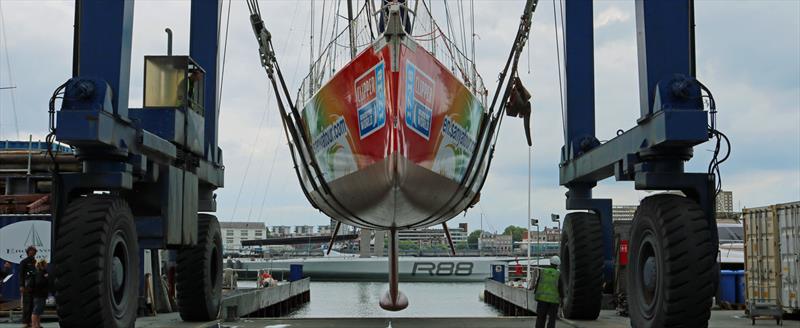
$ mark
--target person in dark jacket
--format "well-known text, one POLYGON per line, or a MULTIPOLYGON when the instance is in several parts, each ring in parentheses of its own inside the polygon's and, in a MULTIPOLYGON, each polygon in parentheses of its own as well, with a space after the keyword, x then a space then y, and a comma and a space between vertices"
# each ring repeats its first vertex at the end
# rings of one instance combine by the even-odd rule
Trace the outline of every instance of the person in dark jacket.
MULTIPOLYGON (((5 284, 3 283, 7 276, 11 275, 12 273, 12 265, 10 262, 6 262, 0 261, 0 262, 4 262, 3 263, 2 267, 0 267, 0 291, 2 291, 2 286, 5 284)), ((2 294, 0 294, 0 303, 3 299, 2 294)))
POLYGON ((47 261, 43 259, 36 263, 36 272, 33 280, 33 284, 31 293, 33 297, 33 307, 31 319, 32 328, 41 328, 41 323, 40 319, 42 314, 43 314, 47 298, 50 290, 49 277, 47 270, 47 261))
POLYGON ((35 266, 36 262, 35 256, 37 252, 36 247, 31 245, 26 250, 27 257, 20 262, 20 274, 19 278, 20 284, 20 293, 22 298, 21 302, 23 310, 23 323, 26 327, 30 327, 31 323, 31 318, 33 307, 32 287, 34 280, 36 270, 35 266))
POLYGON ((1 262, 3 262, 3 266, 0 269, 0 282, 2 282, 5 278, 6 277, 11 274, 11 272, 12 266, 10 262, 6 262, 0 261, 1 262))

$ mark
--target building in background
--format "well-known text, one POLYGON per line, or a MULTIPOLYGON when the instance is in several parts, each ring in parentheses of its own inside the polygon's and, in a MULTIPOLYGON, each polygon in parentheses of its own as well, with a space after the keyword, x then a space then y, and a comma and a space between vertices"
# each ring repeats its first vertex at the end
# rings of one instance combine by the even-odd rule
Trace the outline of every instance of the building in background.
MULTIPOLYGON (((443 228, 426 228, 422 229, 402 230, 398 232, 399 240, 402 241, 412 241, 424 245, 434 245, 438 244, 447 245, 447 239, 443 228)), ((466 243, 468 235, 468 227, 467 223, 460 223, 457 228, 448 227, 454 244, 466 243)))
POLYGON ((271 228, 271 232, 272 236, 277 237, 281 237, 290 236, 292 232, 291 227, 289 226, 274 226, 271 228))
MULTIPOLYGON (((340 229, 338 233, 340 235, 353 234, 357 233, 356 228, 350 225, 348 225, 344 223, 342 223, 340 227, 340 229)), ((338 222, 334 219, 330 219, 330 228, 332 232, 335 227, 338 222)))
POLYGON ((625 220, 633 220, 635 212, 638 207, 637 205, 612 205, 612 221, 625 220))
POLYGON ((716 198, 716 211, 719 213, 730 213, 734 212, 733 207, 733 195, 732 191, 720 191, 716 198))
POLYGON ((322 235, 331 235, 334 228, 329 225, 320 225, 318 226, 317 227, 317 234, 322 235))
POLYGON ((545 227, 544 231, 531 231, 530 242, 524 234, 522 237, 522 241, 514 242, 515 246, 515 255, 520 256, 527 255, 527 247, 530 247, 532 256, 546 256, 559 255, 561 231, 556 227, 545 227))
POLYGON ((294 235, 299 236, 308 236, 312 235, 314 231, 314 227, 310 225, 300 225, 294 227, 294 235))
POLYGON ((479 249, 484 252, 492 252, 495 254, 511 254, 513 247, 513 237, 510 235, 492 234, 485 231, 479 239, 479 249))
POLYGON ((222 221, 220 225, 223 241, 223 249, 227 252, 237 252, 242 251, 241 242, 245 240, 263 239, 267 236, 265 224, 261 222, 228 222, 222 221))
POLYGON ((554 227, 545 227, 544 233, 545 237, 545 240, 549 242, 560 242, 561 232, 560 228, 554 227))

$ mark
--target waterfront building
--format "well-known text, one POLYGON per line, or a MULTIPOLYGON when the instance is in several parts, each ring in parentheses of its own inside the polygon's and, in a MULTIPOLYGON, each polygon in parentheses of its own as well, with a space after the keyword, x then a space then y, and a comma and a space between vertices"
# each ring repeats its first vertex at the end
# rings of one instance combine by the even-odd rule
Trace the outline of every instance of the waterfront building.
POLYGON ((294 227, 294 234, 297 236, 309 236, 313 234, 314 227, 310 225, 300 225, 294 227))
POLYGON ((245 240, 263 239, 266 238, 266 228, 264 222, 228 222, 222 221, 220 225, 223 241, 223 249, 226 251, 237 252, 242 250, 241 242, 245 240))
MULTIPOLYGON (((402 230, 398 232, 400 242, 401 241, 412 241, 416 243, 428 245, 447 244, 446 236, 443 228, 426 228, 422 229, 402 230)), ((468 227, 466 223, 460 223, 457 228, 448 227, 454 244, 466 243, 468 235, 468 227)))
POLYGON ((493 252, 496 254, 511 254, 513 246, 513 237, 510 235, 493 234, 484 232, 479 241, 479 248, 483 251, 489 252, 493 252))
POLYGON ((333 229, 334 228, 329 225, 321 225, 317 226, 317 234, 322 235, 328 235, 332 234, 333 229))
POLYGON ((289 226, 274 226, 271 228, 271 232, 272 236, 279 237, 283 237, 291 235, 291 227, 289 226))

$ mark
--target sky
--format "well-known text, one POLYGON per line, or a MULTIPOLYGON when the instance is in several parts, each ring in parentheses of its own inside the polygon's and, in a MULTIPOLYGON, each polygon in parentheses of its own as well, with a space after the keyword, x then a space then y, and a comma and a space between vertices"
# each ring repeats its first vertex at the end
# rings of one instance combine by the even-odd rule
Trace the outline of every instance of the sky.
MULTIPOLYGON (((733 145, 731 159, 722 166, 723 189, 733 191, 736 209, 800 200, 800 1, 696 1, 697 78, 712 90, 718 106, 718 128, 729 136, 733 145)), ((245 3, 232 0, 220 119, 220 142, 226 167, 225 188, 218 190, 218 216, 221 220, 264 222, 268 225, 326 225, 330 220, 307 203, 295 178, 266 73, 261 69, 245 3)), ((16 86, 11 90, 0 90, 0 139, 42 139, 47 132, 47 102, 54 89, 71 76, 73 1, 43 1, 0 0, 0 86, 16 86)), ((550 213, 564 215, 565 188, 558 185, 558 166, 563 138, 552 1, 541 0, 535 15, 530 42, 520 61, 520 78, 533 95, 533 128, 531 217, 551 227, 550 213)), ((595 1, 594 16, 596 127, 598 140, 610 140, 618 129, 631 129, 639 115, 634 1, 595 1)), ((481 227, 491 231, 502 231, 507 225, 526 225, 528 161, 521 121, 508 120, 500 133, 496 156, 479 204, 449 223, 468 222, 471 230, 481 227)), ((174 30, 174 54, 188 54, 189 1, 137 1, 135 6, 129 106, 138 108, 142 102, 143 55, 166 54, 165 26, 174 30)), ((307 72, 310 1, 261 0, 261 10, 268 28, 272 31, 277 56, 291 89, 295 90, 307 72)), ((476 65, 491 92, 516 32, 524 1, 475 0, 476 65)), ((634 191, 631 182, 616 182, 612 179, 601 182, 594 192, 595 197, 612 198, 618 205, 635 204, 648 193, 634 191)), ((705 172, 713 146, 709 142, 695 148, 695 156, 687 165, 688 171, 705 172)), ((323 2, 316 1, 317 15, 323 2)))

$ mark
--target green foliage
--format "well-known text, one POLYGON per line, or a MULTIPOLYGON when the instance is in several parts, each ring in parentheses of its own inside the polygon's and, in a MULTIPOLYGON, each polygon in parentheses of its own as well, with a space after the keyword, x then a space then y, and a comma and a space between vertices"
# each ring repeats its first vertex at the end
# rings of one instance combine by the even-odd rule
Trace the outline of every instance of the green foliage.
POLYGON ((477 245, 481 234, 484 231, 480 230, 475 230, 469 234, 467 239, 467 243, 471 245, 477 245))
POLYGON ((506 227, 503 233, 505 235, 511 235, 514 242, 517 242, 522 240, 526 232, 526 228, 524 227, 520 227, 511 225, 511 226, 506 227))

